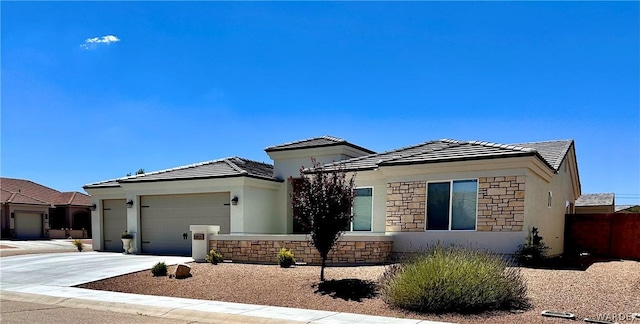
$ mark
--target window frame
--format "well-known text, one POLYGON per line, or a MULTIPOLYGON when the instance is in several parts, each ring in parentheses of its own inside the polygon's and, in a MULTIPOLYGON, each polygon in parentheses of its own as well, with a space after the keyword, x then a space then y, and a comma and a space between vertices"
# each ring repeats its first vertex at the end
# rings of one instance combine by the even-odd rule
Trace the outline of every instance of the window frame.
POLYGON ((479 201, 478 197, 479 193, 479 178, 461 178, 463 179, 439 180, 426 181, 425 194, 425 219, 424 232, 476 232, 478 228, 478 207, 479 201), (475 223, 473 229, 460 229, 462 230, 451 229, 452 223, 453 199, 453 183, 456 181, 476 181, 476 194, 475 217, 475 223), (448 220, 448 229, 428 229, 428 217, 427 213, 428 203, 428 191, 430 183, 449 183, 449 197, 448 220))
POLYGON ((351 219, 348 232, 353 233, 357 233, 359 232, 364 233, 369 232, 373 232, 373 228, 374 222, 373 224, 374 216, 374 198, 375 188, 372 186, 359 186, 353 188, 354 194, 354 204, 352 205, 352 209, 351 213, 352 215, 352 219, 351 219), (355 199, 355 190, 357 190, 358 189, 371 189, 371 223, 370 221, 371 226, 370 230, 358 230, 354 231, 353 228, 353 221, 355 217, 354 211, 355 199))

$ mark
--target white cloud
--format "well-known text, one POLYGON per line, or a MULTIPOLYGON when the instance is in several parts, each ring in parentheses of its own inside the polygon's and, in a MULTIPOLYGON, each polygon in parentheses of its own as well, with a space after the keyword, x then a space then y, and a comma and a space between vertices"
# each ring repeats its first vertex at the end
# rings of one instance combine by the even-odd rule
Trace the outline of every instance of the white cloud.
POLYGON ((83 48, 86 49, 93 49, 97 47, 98 45, 103 44, 109 45, 112 43, 119 42, 120 40, 117 36, 111 35, 106 35, 106 36, 90 38, 86 39, 83 44, 79 45, 83 48))

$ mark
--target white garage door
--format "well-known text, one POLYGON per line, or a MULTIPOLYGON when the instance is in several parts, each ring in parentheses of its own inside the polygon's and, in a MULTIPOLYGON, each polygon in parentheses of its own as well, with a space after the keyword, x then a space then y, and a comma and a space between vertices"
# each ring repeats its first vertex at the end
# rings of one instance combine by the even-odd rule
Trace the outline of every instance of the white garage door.
POLYGON ((142 196, 140 214, 142 249, 143 253, 163 255, 178 255, 191 256, 191 234, 189 230, 190 225, 220 225, 220 234, 228 234, 230 230, 230 193, 224 193, 142 196))
POLYGON ((23 213, 17 212, 14 214, 15 220, 15 225, 16 237, 20 239, 31 239, 42 238, 42 232, 43 226, 42 215, 38 213, 23 213))
POLYGON ((126 212, 126 203, 125 199, 113 199, 111 200, 103 200, 103 250, 108 251, 123 252, 121 237, 121 234, 127 229, 126 212))

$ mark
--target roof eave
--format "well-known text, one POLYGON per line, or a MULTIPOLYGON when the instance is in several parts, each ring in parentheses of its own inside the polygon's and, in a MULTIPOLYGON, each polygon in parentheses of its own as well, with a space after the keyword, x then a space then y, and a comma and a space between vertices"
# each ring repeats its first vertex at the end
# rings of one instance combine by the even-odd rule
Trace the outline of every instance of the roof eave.
POLYGON ((170 182, 174 181, 197 180, 221 179, 230 178, 246 177, 264 180, 267 181, 281 182, 285 181, 275 178, 271 178, 248 174, 234 174, 232 175, 213 176, 199 177, 172 178, 162 179, 148 179, 140 178, 135 181, 130 180, 119 182, 122 183, 136 183, 159 182, 170 182))

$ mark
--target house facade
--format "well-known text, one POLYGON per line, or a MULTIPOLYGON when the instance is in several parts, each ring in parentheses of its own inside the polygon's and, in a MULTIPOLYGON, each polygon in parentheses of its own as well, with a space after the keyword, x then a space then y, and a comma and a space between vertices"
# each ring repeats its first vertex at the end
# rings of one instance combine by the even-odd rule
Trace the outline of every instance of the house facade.
POLYGON ((23 239, 66 238, 70 236, 76 238, 86 238, 91 237, 91 220, 90 215, 91 199, 88 195, 78 192, 61 192, 28 180, 2 177, 0 181, 0 223, 2 227, 2 238, 23 239))
POLYGON ((503 145, 485 142, 446 140, 431 141, 382 153, 377 153, 335 137, 325 136, 268 147, 266 151, 274 163, 269 164, 233 157, 139 175, 94 183, 85 186, 97 207, 92 213, 94 249, 122 251, 119 236, 125 229, 134 235, 134 249, 139 253, 174 254, 191 255, 192 225, 217 225, 220 229, 213 234, 207 233, 208 246, 220 251, 225 258, 241 261, 273 262, 280 247, 292 248, 298 260, 315 263, 320 260, 304 234, 298 234, 290 202, 292 184, 286 179, 300 177, 301 168, 310 168, 312 156, 326 169, 340 168, 356 175, 353 222, 330 257, 331 263, 382 263, 394 252, 413 252, 437 242, 463 244, 491 250, 497 253, 513 253, 532 227, 537 227, 554 254, 563 253, 564 213, 572 209, 581 192, 573 140, 503 145))

